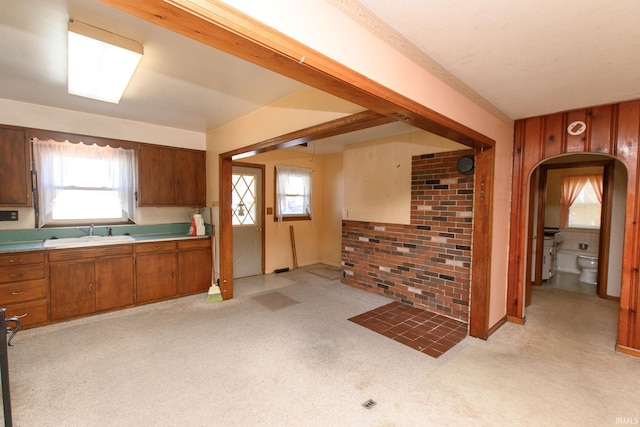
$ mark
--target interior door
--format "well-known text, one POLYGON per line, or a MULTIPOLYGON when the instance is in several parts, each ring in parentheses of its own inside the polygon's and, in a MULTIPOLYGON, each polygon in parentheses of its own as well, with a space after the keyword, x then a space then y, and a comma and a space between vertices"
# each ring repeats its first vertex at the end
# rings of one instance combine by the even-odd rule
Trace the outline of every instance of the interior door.
POLYGON ((239 278, 263 274, 263 168, 259 167, 234 165, 232 171, 232 214, 233 236, 233 278, 239 278))

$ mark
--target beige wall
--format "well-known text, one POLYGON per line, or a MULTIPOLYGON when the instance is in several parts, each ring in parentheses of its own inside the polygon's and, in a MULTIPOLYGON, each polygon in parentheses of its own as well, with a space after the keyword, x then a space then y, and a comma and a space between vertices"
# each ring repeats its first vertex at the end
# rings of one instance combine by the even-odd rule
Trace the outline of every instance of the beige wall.
POLYGON ((444 115, 488 136, 496 141, 495 154, 493 233, 489 326, 494 325, 506 315, 506 296, 508 259, 513 132, 513 122, 506 123, 491 114, 434 76, 410 58, 383 41, 372 32, 360 26, 325 0, 308 0, 304 2, 291 2, 287 0, 275 0, 268 2, 248 2, 241 0, 224 0, 229 4, 289 36, 377 82, 444 115))
POLYGON ((36 128, 78 134, 149 143, 160 145, 202 150, 206 150, 206 134, 199 132, 190 131, 111 117, 20 102, 0 98, 0 123, 11 125, 36 128))
POLYGON ((346 146, 344 153, 344 196, 342 217, 351 220, 378 222, 394 224, 410 224, 412 156, 447 151, 452 151, 469 148, 426 132, 418 131, 395 136, 386 137, 346 146))
MULTIPOLYGON (((279 268, 293 267, 293 259, 290 235, 290 225, 294 228, 297 261, 299 266, 308 265, 323 262, 323 246, 325 240, 336 240, 336 236, 325 232, 325 226, 326 218, 331 215, 331 211, 325 207, 325 190, 324 157, 311 155, 285 150, 278 150, 247 158, 242 160, 252 163, 265 165, 265 208, 272 208, 275 212, 275 165, 287 165, 313 169, 312 188, 312 220, 276 222, 273 214, 265 216, 265 273, 270 273, 279 268)), ((340 248, 336 257, 340 258, 340 248)), ((333 164, 332 172, 336 172, 333 164)))
POLYGON ((342 224, 341 220, 343 197, 343 157, 342 153, 319 156, 285 150, 278 150, 245 159, 247 162, 265 164, 265 207, 272 207, 275 211, 275 165, 279 164, 310 168, 313 169, 313 221, 276 222, 273 215, 265 215, 265 272, 269 273, 279 268, 292 267, 292 260, 289 225, 293 225, 296 242, 296 252, 299 266, 321 263, 339 267, 341 262, 341 244, 342 224))
POLYGON ((322 204, 324 212, 322 230, 322 251, 321 258, 323 263, 338 267, 341 265, 342 236, 342 216, 344 192, 344 185, 343 154, 338 154, 323 156, 323 175, 324 179, 322 204))
POLYGON ((506 296, 509 235, 509 223, 513 136, 513 123, 505 123, 480 107, 462 94, 456 91, 366 29, 361 27, 325 0, 310 0, 303 2, 290 2, 286 0, 275 0, 266 4, 262 2, 247 2, 240 0, 224 0, 229 4, 272 27, 383 85, 496 140, 495 157, 493 233, 489 326, 494 325, 506 315, 506 296), (282 10, 289 11, 285 15, 282 10))
MULTIPOLYGON (((110 138, 203 150, 206 148, 206 137, 204 133, 195 132, 104 116, 49 107, 4 99, 0 99, 0 122, 3 124, 110 138)), ((155 224, 181 222, 189 222, 192 208, 137 208, 137 224, 155 224)), ((19 208, 19 222, 0 222, 0 230, 35 229, 35 216, 33 208, 19 208)))
POLYGON ((216 207, 219 201, 219 158, 220 154, 315 125, 346 116, 363 110, 362 108, 312 88, 308 88, 284 98, 227 124, 207 132, 206 144, 207 150, 207 203, 216 207))

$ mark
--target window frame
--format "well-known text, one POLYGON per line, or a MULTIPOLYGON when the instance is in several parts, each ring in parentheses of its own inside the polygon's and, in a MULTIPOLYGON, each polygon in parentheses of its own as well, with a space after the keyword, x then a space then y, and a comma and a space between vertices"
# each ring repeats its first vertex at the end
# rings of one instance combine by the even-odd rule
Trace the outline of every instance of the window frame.
MULTIPOLYGON (((584 206, 595 206, 597 205, 585 204, 581 203, 577 206, 576 205, 580 197, 579 195, 574 202, 570 205, 568 209, 567 228, 574 229, 579 229, 598 230, 601 228, 602 208, 602 203, 598 203, 600 208, 600 212, 599 216, 600 220, 597 225, 592 226, 583 224, 571 224, 571 220, 572 216, 571 214, 574 207, 584 206)), ((592 181, 587 180, 581 189, 579 193, 580 194, 586 191, 588 191, 587 188, 592 192, 596 191, 593 187, 592 181)))
MULTIPOLYGON (((111 225, 120 225, 135 224, 134 220, 128 218, 120 220, 108 219, 82 219, 56 220, 52 221, 48 219, 43 226, 39 226, 39 216, 37 213, 41 208, 39 205, 39 182, 38 171, 33 153, 33 139, 46 140, 52 140, 62 143, 70 143, 75 144, 82 143, 86 145, 97 145, 101 147, 121 148, 134 151, 135 155, 134 190, 133 197, 137 202, 138 194, 138 179, 137 174, 139 150, 140 144, 136 142, 131 141, 107 138, 62 132, 41 129, 27 128, 25 131, 25 137, 29 142, 31 154, 31 184, 33 191, 33 205, 36 209, 35 222, 35 228, 54 228, 76 226, 88 226, 94 224, 98 224, 102 226, 111 225)), ((134 210, 138 208, 138 202, 133 205, 134 210)))
MULTIPOLYGON (((277 206, 279 202, 278 199, 278 168, 286 168, 303 170, 303 169, 308 171, 310 175, 310 185, 311 193, 312 195, 313 179, 313 169, 288 165, 276 165, 274 168, 274 206, 275 204, 273 219, 274 217, 274 222, 284 221, 282 222, 293 221, 312 221, 312 208, 310 209, 311 213, 301 214, 284 214, 281 219, 280 217, 277 206)), ((309 201, 310 208, 312 205, 312 196, 310 196, 309 201)))

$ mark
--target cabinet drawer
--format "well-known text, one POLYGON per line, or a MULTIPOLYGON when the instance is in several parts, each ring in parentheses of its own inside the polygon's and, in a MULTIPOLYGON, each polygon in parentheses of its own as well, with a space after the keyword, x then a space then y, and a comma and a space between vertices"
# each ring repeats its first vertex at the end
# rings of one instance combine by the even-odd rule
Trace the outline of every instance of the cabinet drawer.
POLYGON ((38 301, 7 306, 5 317, 15 317, 20 318, 21 326, 25 326, 33 324, 46 322, 48 318, 47 302, 45 300, 41 301, 38 301))
POLYGON ((82 259, 126 255, 133 253, 133 246, 130 244, 126 245, 109 245, 94 247, 88 247, 80 249, 55 249, 48 251, 48 255, 49 261, 72 261, 82 259))
POLYGON ((136 253, 148 253, 162 251, 171 251, 176 249, 177 245, 175 241, 161 241, 163 242, 142 243, 135 246, 136 253))
POLYGON ((192 240, 182 240, 178 241, 178 248, 181 250, 185 249, 208 248, 211 246, 211 238, 197 238, 192 240))
POLYGON ((0 255, 0 267, 16 266, 32 264, 43 263, 44 261, 44 252, 39 252, 21 253, 16 253, 6 254, 0 255))
POLYGON ((44 278, 45 276, 45 272, 44 263, 39 265, 30 265, 19 267, 12 267, 0 268, 0 283, 16 282, 44 278))
POLYGON ((46 298, 46 287, 44 278, 39 280, 27 281, 16 283, 1 285, 0 288, 0 306, 4 306, 10 304, 22 303, 23 302, 46 298))

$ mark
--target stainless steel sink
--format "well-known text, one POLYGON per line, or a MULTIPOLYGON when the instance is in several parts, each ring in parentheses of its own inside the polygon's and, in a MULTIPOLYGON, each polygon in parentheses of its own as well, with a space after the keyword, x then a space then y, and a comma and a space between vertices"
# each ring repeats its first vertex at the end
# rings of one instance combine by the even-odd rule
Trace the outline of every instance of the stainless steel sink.
POLYGON ((115 236, 88 236, 68 238, 48 239, 44 241, 43 248, 77 247, 102 245, 120 243, 134 241, 133 237, 126 235, 119 235, 115 236))

